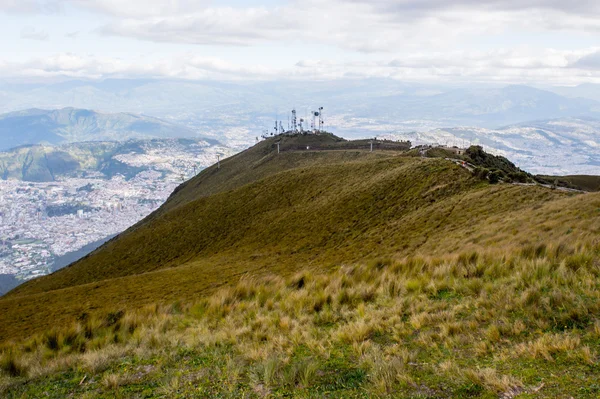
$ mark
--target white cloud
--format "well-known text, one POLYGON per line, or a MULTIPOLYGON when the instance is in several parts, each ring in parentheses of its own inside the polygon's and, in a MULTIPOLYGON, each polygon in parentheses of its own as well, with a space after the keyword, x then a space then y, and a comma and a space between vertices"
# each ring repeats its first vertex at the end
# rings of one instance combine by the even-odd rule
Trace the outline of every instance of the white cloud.
POLYGON ((99 30, 104 34, 128 37, 157 42, 246 46, 264 42, 297 42, 330 44, 348 50, 366 53, 407 51, 420 48, 441 49, 459 46, 462 41, 484 36, 493 36, 516 31, 546 32, 567 30, 575 32, 595 32, 600 30, 598 7, 591 3, 589 7, 563 7, 558 2, 546 1, 512 2, 486 1, 482 2, 468 1, 449 2, 445 1, 384 1, 304 0, 277 7, 201 7, 175 2, 175 6, 158 13, 159 7, 148 6, 142 15, 131 15, 125 11, 126 18, 117 18, 99 30))
MULTIPOLYGON (((102 77, 121 76, 132 77, 172 77, 190 79, 241 79, 381 77, 409 80, 453 80, 492 81, 512 83, 550 83, 571 84, 599 80, 600 58, 598 48, 576 48, 590 45, 591 41, 579 45, 577 39, 600 32, 600 1, 566 2, 555 0, 290 0, 279 5, 223 7, 217 1, 171 0, 0 0, 0 11, 27 13, 59 12, 63 17, 75 8, 85 10, 84 16, 102 14, 102 26, 89 25, 89 30, 100 34, 101 50, 94 41, 89 43, 90 51, 101 51, 105 56, 78 54, 61 54, 24 63, 6 63, 0 67, 0 73, 11 75, 102 77), (277 61, 276 66, 262 64, 245 49, 234 55, 231 46, 258 46, 264 52, 271 44, 285 53, 277 61), (124 37, 147 41, 141 47, 154 54, 136 54, 138 42, 120 39, 124 37), (557 32, 570 37, 554 49, 557 32), (169 43, 177 43, 182 54, 173 56, 169 43), (111 43, 118 41, 118 50, 111 52, 111 43), (335 48, 334 55, 327 54, 328 48, 335 48), (213 45, 210 49, 192 45, 213 45)), ((65 41, 64 37, 77 37, 79 31, 88 32, 87 27, 80 24, 58 34, 50 26, 49 31, 64 39, 60 47, 84 48, 87 33, 77 41, 65 41)), ((21 37, 40 40, 49 39, 43 25, 21 31, 21 37)))
POLYGON ((302 41, 308 43, 327 43, 349 50, 367 53, 376 52, 396 52, 400 49, 433 48, 442 49, 459 44, 461 40, 466 40, 483 35, 496 35, 521 29, 534 32, 567 30, 577 32, 596 32, 600 30, 600 2, 594 1, 567 2, 556 0, 346 0, 292 0, 279 6, 221 7, 217 1, 171 0, 0 0, 0 10, 11 12, 46 12, 64 9, 67 4, 111 17, 111 21, 97 31, 108 35, 128 37, 157 42, 227 45, 251 45, 261 42, 281 42, 302 41))
POLYGON ((392 59, 385 61, 356 61, 348 62, 329 60, 301 60, 286 68, 278 68, 258 63, 241 65, 216 57, 209 57, 191 53, 187 53, 160 59, 103 57, 63 53, 49 57, 33 59, 26 62, 5 62, 0 65, 0 75, 7 77, 71 77, 97 79, 114 77, 131 78, 167 78, 190 79, 239 80, 373 78, 389 78, 407 81, 528 83, 561 84, 574 84, 589 81, 600 83, 600 48, 591 48, 575 51, 565 51, 549 50, 528 52, 524 49, 485 52, 415 53, 409 57, 392 59))

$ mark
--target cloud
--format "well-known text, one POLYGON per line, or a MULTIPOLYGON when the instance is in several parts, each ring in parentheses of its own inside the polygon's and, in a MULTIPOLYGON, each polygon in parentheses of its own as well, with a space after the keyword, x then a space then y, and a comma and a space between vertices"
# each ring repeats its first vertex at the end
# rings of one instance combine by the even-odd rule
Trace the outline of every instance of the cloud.
POLYGON ((600 5, 590 2, 567 7, 564 2, 535 0, 515 1, 445 1, 429 0, 421 1, 309 0, 295 0, 285 5, 274 7, 226 7, 200 6, 191 2, 173 2, 169 8, 153 2, 138 15, 106 5, 99 1, 91 1, 97 9, 110 10, 115 19, 98 30, 103 34, 135 38, 149 41, 209 45, 229 45, 248 46, 266 42, 290 43, 297 42, 330 44, 345 49, 364 53, 389 52, 427 48, 440 49, 476 38, 520 31, 553 31, 600 32, 600 5))
POLYGON ((79 31, 75 31, 73 32, 69 32, 64 35, 69 38, 74 39, 78 38, 81 32, 79 31))
POLYGON ((47 32, 43 30, 39 30, 33 27, 29 26, 28 27, 24 27, 21 31, 20 37, 23 39, 36 40, 43 41, 47 40, 49 36, 47 32))
POLYGON ((249 45, 261 40, 274 39, 273 35, 269 33, 270 19, 273 15, 264 8, 236 9, 232 8, 221 8, 219 9, 207 9, 197 14, 180 17, 169 17, 146 19, 127 19, 102 27, 99 32, 108 35, 126 36, 160 42, 164 41, 172 42, 202 44, 249 45), (258 25, 262 29, 255 29, 258 25))
POLYGON ((238 64, 219 58, 190 53, 182 53, 166 59, 150 59, 143 57, 127 59, 63 53, 48 57, 32 59, 26 62, 5 62, 0 64, 0 75, 7 77, 32 78, 60 77, 98 79, 111 78, 163 78, 197 80, 201 79, 224 80, 283 80, 291 79, 304 80, 311 79, 326 80, 337 79, 388 78, 406 81, 425 82, 487 82, 536 84, 574 84, 591 81, 600 83, 600 48, 591 48, 571 51, 560 51, 549 49, 541 51, 530 51, 523 49, 484 52, 416 53, 409 57, 384 60, 338 61, 330 59, 303 59, 283 69, 257 63, 238 64))
POLYGON ((576 68, 588 70, 600 70, 600 50, 586 55, 580 58, 571 64, 571 67, 576 68))
MULTIPOLYGON (((597 33, 600 29, 600 1, 521 0, 291 0, 278 6, 247 6, 229 7, 219 6, 219 2, 203 0, 0 0, 0 9, 9 12, 50 12, 75 7, 108 16, 109 21, 95 31, 107 36, 125 37, 160 43, 177 43, 207 45, 250 46, 262 43, 302 43, 331 45, 346 50, 364 53, 393 53, 426 49, 438 50, 452 47, 484 37, 494 38, 504 33, 565 31, 597 33)), ((522 34, 524 42, 528 39, 527 34, 522 34)))

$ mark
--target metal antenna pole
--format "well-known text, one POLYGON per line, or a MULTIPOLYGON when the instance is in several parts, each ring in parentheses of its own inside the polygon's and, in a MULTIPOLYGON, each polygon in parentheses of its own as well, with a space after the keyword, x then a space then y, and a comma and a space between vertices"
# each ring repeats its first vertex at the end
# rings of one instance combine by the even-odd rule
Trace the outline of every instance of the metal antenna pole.
POLYGON ((292 125, 291 127, 293 132, 296 133, 297 133, 297 120, 295 107, 292 111, 292 125))
POLYGON ((319 107, 319 129, 322 133, 323 129, 324 122, 323 119, 323 107, 319 107))
POLYGON ((280 142, 275 143, 277 144, 277 152, 279 155, 280 151, 280 142))

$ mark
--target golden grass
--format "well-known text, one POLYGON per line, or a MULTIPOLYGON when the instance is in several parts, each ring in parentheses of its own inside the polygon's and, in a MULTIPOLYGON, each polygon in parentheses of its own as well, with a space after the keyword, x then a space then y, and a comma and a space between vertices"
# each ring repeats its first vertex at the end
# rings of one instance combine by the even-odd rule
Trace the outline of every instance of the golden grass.
MULTIPOLYGON (((91 316, 66 329, 58 329, 4 347, 0 360, 4 384, 8 387, 27 377, 35 385, 42 377, 68 370, 79 370, 97 378, 103 390, 114 392, 138 380, 114 367, 125 359, 172 358, 180 350, 193 351, 199 355, 216 350, 224 354, 214 360, 221 364, 219 392, 239 393, 240 386, 246 386, 258 397, 288 390, 311 390, 330 372, 329 362, 337 359, 355 365, 363 388, 373 395, 393 395, 398 392, 437 392, 439 381, 449 381, 454 389, 481 390, 499 395, 514 395, 534 388, 529 376, 519 377, 522 361, 544 362, 555 368, 546 378, 572 367, 596 367, 598 348, 598 320, 593 317, 600 312, 600 291, 597 284, 600 247, 591 246, 558 251, 550 244, 545 255, 533 260, 522 251, 500 257, 486 254, 440 258, 423 258, 349 265, 326 272, 305 272, 286 278, 275 276, 243 278, 236 285, 219 289, 210 297, 193 304, 177 303, 170 306, 150 306, 138 312, 112 313, 101 317, 91 316), (419 289, 408 289, 410 281, 420 281, 419 289), (544 293, 532 296, 534 287, 544 287, 544 293)), ((189 389, 189 376, 169 373, 161 377, 160 390, 166 396, 189 389)), ((210 376, 194 374, 198 385, 207 384, 210 376)))
MULTIPOLYGON (((496 249, 500 253, 518 248, 531 260, 544 255, 546 243, 571 245, 578 242, 594 242, 600 229, 599 198, 596 194, 573 196, 541 188, 504 185, 486 187, 455 165, 442 160, 425 160, 383 154, 354 156, 342 152, 309 154, 286 153, 276 160, 251 159, 267 169, 260 173, 251 168, 246 173, 259 179, 250 184, 240 182, 230 192, 216 183, 214 194, 196 199, 162 211, 83 261, 56 274, 30 282, 0 300, 0 340, 47 331, 57 324, 69 324, 84 313, 105 312, 115 309, 134 309, 158 302, 189 301, 200 296, 209 296, 222 285, 233 285, 244 275, 264 276, 270 274, 288 276, 305 269, 322 271, 343 263, 372 262, 374 267, 385 267, 387 262, 412 256, 418 264, 418 254, 427 257, 458 253, 463 257, 459 262, 440 265, 439 273, 445 273, 444 267, 460 267, 467 275, 477 276, 482 272, 480 263, 469 258, 474 253, 496 249), (290 165, 286 173, 276 173, 278 165, 290 165)), ((392 292, 431 290, 429 282, 416 277, 401 286, 394 279, 387 283, 392 292)), ((311 305, 318 309, 328 300, 345 301, 354 300, 349 295, 372 295, 366 287, 364 292, 336 291, 336 296, 318 298, 311 305)), ((475 280, 470 290, 480 290, 475 280)), ((202 184, 213 181, 202 175, 202 184)))

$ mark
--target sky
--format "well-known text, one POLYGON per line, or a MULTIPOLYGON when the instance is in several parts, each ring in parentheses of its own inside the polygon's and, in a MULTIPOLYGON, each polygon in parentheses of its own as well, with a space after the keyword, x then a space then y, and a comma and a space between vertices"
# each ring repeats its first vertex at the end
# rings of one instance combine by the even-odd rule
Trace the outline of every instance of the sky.
POLYGON ((294 0, 197 0, 0 0, 0 77, 20 82, 73 79, 140 78, 167 78, 198 80, 279 80, 389 78, 410 82, 429 82, 576 85, 582 83, 600 83, 600 0, 562 0, 294 0))

